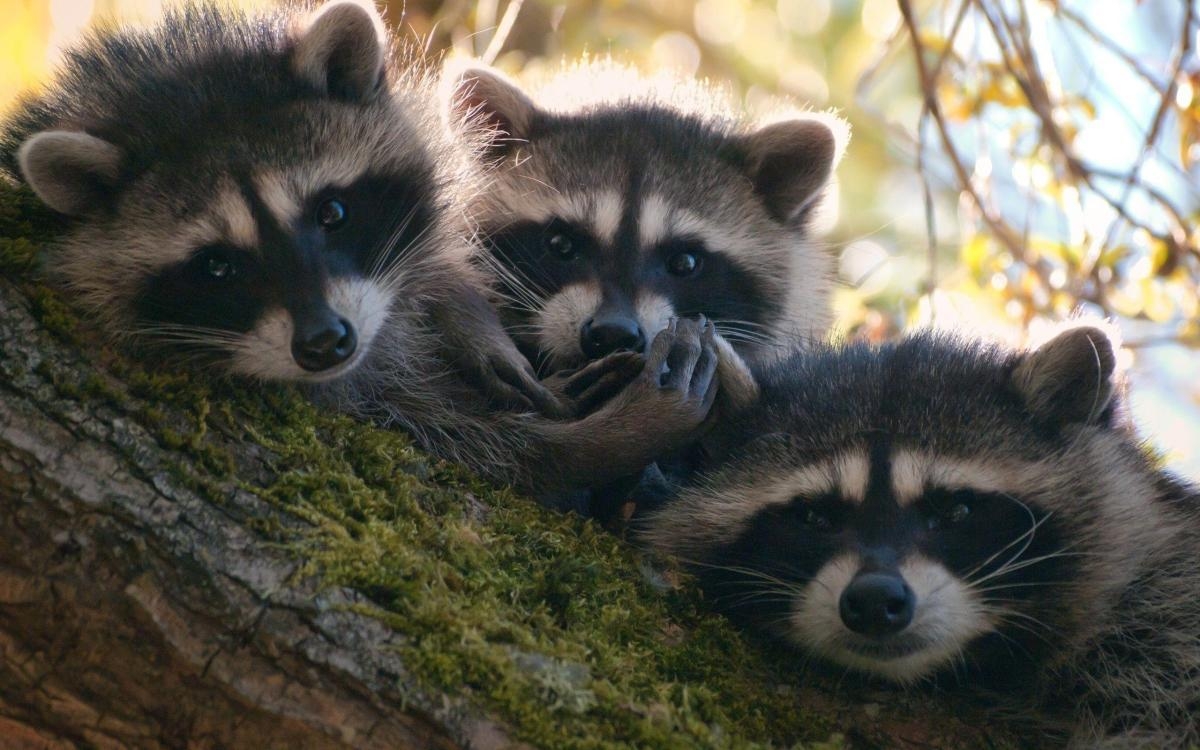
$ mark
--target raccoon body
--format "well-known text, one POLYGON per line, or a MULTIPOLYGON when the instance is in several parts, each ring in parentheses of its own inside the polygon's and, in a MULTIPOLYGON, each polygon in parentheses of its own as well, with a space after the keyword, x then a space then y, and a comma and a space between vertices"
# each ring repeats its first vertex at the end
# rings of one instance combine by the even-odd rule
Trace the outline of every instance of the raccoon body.
POLYGON ((630 372, 636 386, 585 420, 555 420, 537 414, 560 415, 562 402, 545 390, 498 321, 484 276, 472 263, 462 200, 475 189, 466 146, 443 128, 434 79, 416 59, 394 51, 372 6, 339 0, 310 11, 286 9, 255 16, 209 5, 184 5, 153 29, 101 32, 68 51, 61 74, 45 93, 26 99, 4 126, 0 154, 6 169, 74 223, 47 263, 108 331, 235 375, 306 383, 324 400, 354 414, 406 427, 434 452, 530 490, 571 486, 637 469, 662 446, 689 436, 708 412, 713 344, 701 326, 671 327, 654 353, 656 370, 630 372), (661 435, 630 434, 635 403, 656 406, 669 423, 661 435))
POLYGON ((821 337, 829 321, 830 258, 807 237, 810 221, 846 139, 845 125, 829 114, 793 114, 761 127, 735 115, 719 93, 694 82, 643 78, 612 63, 584 63, 560 74, 532 98, 497 72, 484 68, 452 69, 451 109, 472 129, 492 135, 491 147, 481 153, 489 185, 471 203, 471 211, 506 297, 501 316, 524 352, 546 371, 573 368, 617 350, 641 351, 672 316, 705 315, 744 358, 774 356, 781 342, 821 337))
POLYGON ((1200 491, 1159 468, 1119 418, 1112 344, 1097 328, 1068 330, 1034 352, 1016 352, 935 334, 920 334, 886 347, 819 348, 761 372, 759 401, 709 435, 707 467, 644 522, 641 539, 652 548, 675 554, 693 567, 710 598, 732 616, 840 667, 903 684, 938 677, 984 687, 1019 708, 1039 731, 1061 731, 1070 747, 1190 747, 1200 741, 1200 570, 1193 558, 1200 540, 1200 491))

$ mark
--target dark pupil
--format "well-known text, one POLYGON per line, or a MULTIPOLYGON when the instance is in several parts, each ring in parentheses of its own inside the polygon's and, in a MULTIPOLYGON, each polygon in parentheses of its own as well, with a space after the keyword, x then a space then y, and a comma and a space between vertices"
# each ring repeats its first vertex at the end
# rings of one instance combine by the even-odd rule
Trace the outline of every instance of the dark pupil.
POLYGON ((698 260, 694 254, 685 252, 681 252, 674 255, 669 259, 668 264, 669 271, 674 275, 681 276, 691 275, 698 267, 698 260))
POLYGON ((205 268, 209 276, 215 279, 224 279, 232 276, 234 271, 232 263, 223 256, 216 255, 208 258, 205 268))
POLYGON ((574 249, 573 244, 569 237, 562 234, 554 234, 547 239, 547 246, 551 252, 560 258, 565 259, 571 259, 574 255, 574 249))
POLYGON ((324 229, 331 230, 339 227, 345 222, 346 216, 345 206, 339 200, 329 199, 320 204, 317 211, 317 221, 324 229))
POLYGON ((809 508, 805 514, 804 521, 806 525, 821 530, 826 530, 831 528, 831 523, 828 517, 809 508))
POLYGON ((959 503, 954 506, 946 513, 945 518, 947 524, 952 525, 960 523, 966 519, 970 514, 970 510, 969 506, 963 503, 959 503))

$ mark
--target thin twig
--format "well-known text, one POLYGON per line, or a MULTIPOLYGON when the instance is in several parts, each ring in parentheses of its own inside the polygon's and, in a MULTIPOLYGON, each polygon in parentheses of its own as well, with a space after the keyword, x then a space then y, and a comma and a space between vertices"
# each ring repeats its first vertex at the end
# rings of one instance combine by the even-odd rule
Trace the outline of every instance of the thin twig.
POLYGON ((523 0, 511 0, 505 11, 497 28, 481 58, 485 64, 492 64, 498 56, 511 32, 523 4, 523 0))
POLYGON ((980 213, 982 219, 992 233, 1015 257, 1026 258, 1026 249, 1000 217, 994 214, 973 184, 970 176, 952 140, 949 129, 936 94, 936 82, 932 77, 925 60, 925 48, 922 42, 910 0, 899 0, 903 20, 913 44, 918 75, 925 101, 924 105, 932 116, 938 131, 943 148, 960 184, 960 188, 968 194, 980 213))
MULTIPOLYGON (((1193 34, 1191 28, 1195 13, 1194 3, 1186 2, 1185 18, 1180 39, 1180 43, 1166 88, 1162 93, 1160 103, 1144 141, 1143 148, 1125 178, 1120 201, 1122 205, 1128 201, 1137 177, 1149 154, 1154 150, 1167 113, 1173 105, 1180 75, 1192 49, 1193 34)), ((1182 220, 1177 220, 1173 238, 1181 244, 1186 242, 1186 226, 1182 220)), ((1107 246, 1115 235, 1118 223, 1115 219, 1106 231, 1104 244, 1107 246)))

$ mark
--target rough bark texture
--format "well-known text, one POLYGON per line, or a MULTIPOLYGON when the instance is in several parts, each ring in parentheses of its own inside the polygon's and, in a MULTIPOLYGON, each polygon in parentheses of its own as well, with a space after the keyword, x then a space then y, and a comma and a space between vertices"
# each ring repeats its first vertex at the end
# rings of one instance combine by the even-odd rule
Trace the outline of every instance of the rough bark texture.
MULTIPOLYGON (((952 718, 953 708, 931 710, 928 696, 844 689, 809 679, 703 612, 688 585, 650 586, 641 559, 589 523, 553 517, 506 493, 490 494, 435 463, 408 456, 394 470, 415 488, 413 505, 368 506, 360 499, 377 495, 367 471, 314 481, 316 457, 280 459, 279 443, 256 439, 258 416, 221 397, 255 399, 254 386, 220 384, 196 402, 177 395, 190 381, 160 381, 104 349, 99 336, 77 327, 57 297, 32 279, 22 232, 42 236, 27 196, 4 189, 0 194, 0 394, 0 748, 144 747, 288 748, 498 748, 515 744, 678 747, 775 745, 965 747, 1004 744, 984 723, 952 718), (445 548, 412 551, 386 536, 409 513, 428 513, 420 539, 446 537, 445 548), (481 578, 500 576, 495 603, 481 600, 481 578), (478 610, 485 614, 465 625, 456 618, 478 610), (526 558, 546 561, 525 575, 526 558)), ((354 432, 351 443, 373 439, 366 427, 318 425, 314 445, 342 446, 338 430, 354 432)), ((287 405, 297 395, 263 389, 287 405)))
POLYGON ((97 403, 60 398, 48 378, 19 367, 22 361, 47 374, 83 363, 37 328, 15 287, 0 281, 0 343, 5 359, 0 416, 0 697, 5 742, 33 747, 61 745, 219 747, 451 747, 470 734, 462 720, 429 716, 390 645, 396 636, 374 619, 345 610, 356 594, 347 590, 318 591, 312 580, 297 576, 298 565, 246 528, 248 520, 280 515, 246 492, 233 489, 229 504, 218 508, 174 480, 175 462, 144 430, 97 403))

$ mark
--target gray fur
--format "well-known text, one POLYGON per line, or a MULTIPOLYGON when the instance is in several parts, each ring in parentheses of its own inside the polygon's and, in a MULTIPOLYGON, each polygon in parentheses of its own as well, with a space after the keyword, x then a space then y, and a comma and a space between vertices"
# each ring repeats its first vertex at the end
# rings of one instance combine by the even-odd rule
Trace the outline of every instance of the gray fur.
MULTIPOLYGON (((646 521, 639 537, 650 547, 680 556, 732 614, 818 656, 875 676, 906 683, 936 677, 981 687, 989 703, 1015 706, 1031 732, 1060 734, 1071 748, 1188 748, 1200 743, 1200 570, 1200 489, 1164 471, 1120 420, 1113 346, 1096 327, 1071 329, 1034 352, 1018 352, 938 334, 918 334, 885 347, 816 348, 759 373, 762 392, 757 403, 718 426, 705 469, 646 521), (895 563, 916 591, 928 579, 912 624, 898 636, 923 644, 912 658, 857 656, 849 644, 866 642, 840 623, 836 602, 855 567, 876 554, 854 524, 828 538, 799 525, 809 498, 834 496, 853 509, 868 485, 867 464, 851 457, 889 454, 891 491, 902 508, 917 508, 935 488, 983 490, 1026 509, 1031 523, 992 563, 996 575, 956 571, 937 546, 957 532, 915 532, 895 563), (795 523, 794 547, 763 550, 761 539, 795 523)), ((971 534, 991 534, 989 528, 966 526, 971 534)), ((978 543, 979 558, 993 549, 978 543)))
POLYGON ((19 167, 33 189, 55 210, 68 215, 81 215, 102 201, 104 191, 116 185, 122 155, 118 148, 107 142, 84 133, 65 131, 44 131, 28 139, 18 152, 19 167))
MULTIPOLYGON (((457 66, 449 67, 450 111, 468 130, 491 136, 490 146, 480 154, 489 185, 472 200, 471 215, 486 238, 517 222, 558 218, 591 226, 612 271, 558 293, 526 278, 513 281, 523 288, 505 303, 502 317, 526 350, 548 359, 547 369, 579 366, 587 358, 577 343, 580 326, 598 310, 604 286, 622 283, 617 276, 651 255, 657 243, 676 237, 701 237, 712 252, 720 254, 755 287, 752 293, 742 290, 741 313, 732 319, 694 299, 687 307, 667 293, 661 301, 644 287, 625 290, 648 337, 664 325, 660 308, 679 315, 705 314, 745 358, 769 360, 798 340, 822 339, 830 319, 831 257, 809 237, 808 226, 848 137, 844 123, 829 114, 790 111, 764 123, 752 121, 729 106, 725 93, 697 82, 645 78, 611 62, 584 61, 559 73, 530 96, 493 69, 457 66), (639 206, 650 205, 674 217, 668 235, 635 240, 612 237, 621 215, 637 215, 639 206)), ((513 282, 511 269, 492 268, 504 280, 513 282)))
POLYGON ((47 265, 108 332, 213 366, 219 372, 309 383, 315 397, 355 415, 406 428, 427 448, 497 479, 539 492, 582 486, 625 475, 692 438, 712 404, 713 341, 701 326, 688 323, 663 332, 643 370, 619 396, 584 419, 557 421, 529 411, 530 401, 551 414, 562 407, 539 383, 501 326, 487 298, 487 280, 471 263, 463 199, 478 188, 465 151, 472 147, 445 132, 428 69, 410 53, 390 47, 373 7, 337 1, 315 11, 295 6, 253 16, 207 4, 170 10, 157 28, 98 32, 66 53, 64 67, 46 92, 26 98, 2 128, 0 163, 14 178, 23 178, 51 205, 76 219, 68 233, 50 252, 47 265), (380 211, 379 223, 351 221, 361 268, 333 265, 328 253, 336 235, 316 231, 322 197, 377 183, 401 196, 394 205, 365 202, 360 208, 380 211), (328 370, 306 371, 295 358, 298 317, 314 309, 340 314, 360 333, 352 358, 328 370), (206 305, 205 295, 175 292, 196 279, 246 279, 246 268, 259 275, 242 297, 210 311, 217 319, 238 312, 237 321, 213 328, 188 322, 187 314, 206 305), (646 434, 639 417, 648 403, 668 420, 661 433, 646 434), (168 308, 186 323, 156 323, 153 316, 168 308))

